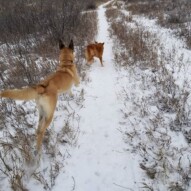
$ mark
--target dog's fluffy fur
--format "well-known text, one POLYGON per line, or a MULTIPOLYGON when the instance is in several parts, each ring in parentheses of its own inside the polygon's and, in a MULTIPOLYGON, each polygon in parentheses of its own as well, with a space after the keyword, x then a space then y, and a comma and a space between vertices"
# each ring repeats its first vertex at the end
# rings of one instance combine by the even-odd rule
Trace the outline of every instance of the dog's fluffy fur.
POLYGON ((65 47, 61 40, 59 42, 60 53, 59 58, 59 64, 58 68, 56 72, 46 78, 38 84, 34 86, 30 87, 26 87, 21 89, 13 89, 5 90, 0 92, 0 97, 9 98, 19 100, 35 100, 39 111, 39 122, 37 132, 37 151, 40 151, 45 131, 51 123, 56 105, 57 101, 58 93, 66 92, 70 91, 73 84, 78 86, 79 82, 79 78, 75 64, 73 63, 74 59, 73 51, 74 49, 73 42, 72 39, 68 47, 65 47))
POLYGON ((92 44, 90 44, 88 45, 85 50, 85 57, 87 61, 88 64, 92 64, 93 60, 93 56, 94 57, 100 58, 99 59, 102 67, 103 65, 102 57, 103 55, 104 47, 104 43, 100 43, 96 42, 92 44))

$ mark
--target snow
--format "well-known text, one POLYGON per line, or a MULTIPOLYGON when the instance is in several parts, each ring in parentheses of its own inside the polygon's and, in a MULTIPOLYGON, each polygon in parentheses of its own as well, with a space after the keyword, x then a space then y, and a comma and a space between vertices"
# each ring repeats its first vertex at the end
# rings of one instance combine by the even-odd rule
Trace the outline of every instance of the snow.
MULTIPOLYGON (((142 180, 142 187, 144 182, 154 190, 169 190, 172 185, 178 185, 185 188, 185 190, 190 190, 190 183, 184 184, 184 177, 176 170, 181 167, 183 171, 187 174, 190 162, 190 150, 189 145, 181 131, 176 132, 171 130, 169 124, 175 116, 172 114, 167 114, 155 107, 156 103, 152 101, 155 97, 156 87, 153 88, 152 81, 152 74, 148 69, 142 70, 138 67, 134 66, 133 68, 129 67, 126 71, 126 75, 120 75, 121 77, 120 81, 123 82, 127 77, 131 78, 124 87, 126 95, 123 98, 126 104, 122 109, 125 114, 127 119, 124 119, 123 122, 127 127, 126 133, 134 137, 130 140, 126 137, 127 144, 129 145, 129 150, 132 150, 140 156, 139 161, 141 161, 148 167, 156 170, 156 176, 154 180, 146 178, 142 180), (164 159, 156 159, 157 155, 157 152, 159 157, 161 152, 164 159), (166 142, 166 146, 162 146, 161 141, 166 142), (160 120, 157 123, 153 124, 151 122, 156 120, 160 120), (180 152, 184 150, 184 155, 180 152), (154 163, 157 166, 153 168, 154 163)), ((191 51, 185 48, 185 44, 184 40, 176 38, 172 30, 161 28, 156 22, 156 20, 151 20, 142 16, 133 16, 133 21, 136 25, 131 24, 127 25, 133 27, 138 26, 141 30, 152 33, 149 40, 158 40, 158 54, 162 59, 164 66, 172 77, 178 87, 174 93, 178 95, 184 91, 184 87, 189 92, 191 92, 190 85, 185 83, 186 81, 190 82, 190 59, 191 51)), ((190 106, 189 101, 187 101, 187 109, 189 110, 190 106)), ((128 12, 124 11, 122 12, 128 15, 128 12)), ((167 95, 171 97, 172 93, 167 95)), ((184 132, 184 126, 182 130, 184 132)))
POLYGON ((79 114, 81 118, 80 127, 80 133, 77 147, 73 150, 65 168, 65 173, 57 178, 56 185, 54 189, 56 191, 60 191, 64 189, 67 191, 71 190, 71 188, 75 180, 75 190, 82 191, 88 190, 95 191, 116 191, 120 189, 119 185, 132 188, 134 191, 136 187, 135 183, 137 175, 139 171, 137 167, 139 165, 132 155, 128 155, 125 151, 125 144, 122 138, 122 134, 119 130, 119 123, 121 118, 120 107, 120 101, 117 97, 118 91, 116 82, 117 80, 117 73, 113 65, 112 41, 109 37, 108 29, 109 27, 105 15, 105 11, 104 4, 98 8, 99 32, 96 41, 105 43, 104 48, 104 54, 103 58, 104 62, 104 66, 103 68, 97 59, 94 64, 90 67, 89 74, 91 81, 85 89, 85 98, 84 107, 79 114))
MULTIPOLYGON (((58 159, 60 163, 63 163, 63 168, 60 170, 54 186, 50 189, 53 191, 115 191, 128 190, 135 191, 144 190, 142 182, 146 182, 150 185, 154 184, 154 189, 162 191, 167 190, 166 185, 162 183, 161 179, 166 183, 165 176, 158 180, 151 181, 147 181, 146 173, 139 167, 146 153, 138 149, 146 148, 150 154, 147 165, 152 166, 154 156, 151 148, 157 149, 157 143, 164 139, 169 140, 169 148, 165 147, 161 149, 167 158, 163 165, 175 166, 180 162, 185 168, 189 164, 190 150, 188 145, 182 133, 176 132, 172 132, 166 127, 170 119, 175 116, 169 114, 159 122, 160 127, 155 131, 151 128, 153 137, 147 135, 150 127, 149 122, 165 115, 164 113, 160 114, 155 104, 151 104, 155 88, 148 84, 152 74, 150 71, 137 69, 133 71, 129 70, 116 70, 114 58, 114 42, 111 38, 108 30, 110 26, 106 19, 105 12, 105 6, 112 1, 98 7, 98 17, 99 27, 96 41, 105 43, 104 47, 103 62, 104 66, 103 68, 97 58, 87 70, 89 81, 73 89, 74 96, 78 95, 84 89, 84 98, 83 105, 80 109, 72 105, 70 109, 74 113, 71 118, 79 118, 79 125, 75 120, 71 120, 72 126, 79 127, 75 129, 76 131, 77 141, 68 146, 60 146, 55 137, 53 141, 55 146, 61 148, 60 152, 66 153, 62 159, 58 159), (182 159, 177 160, 176 153, 181 154, 182 159), (158 142, 153 142, 154 137, 158 142)), ((184 42, 173 35, 172 31, 168 29, 164 29, 157 25, 155 20, 150 20, 141 16, 132 17, 143 29, 155 34, 166 52, 166 56, 175 50, 176 54, 174 66, 172 62, 167 65, 168 70, 175 69, 174 77, 177 83, 181 88, 185 78, 190 81, 190 59, 191 52, 185 48, 184 42), (176 65, 182 54, 184 54, 182 61, 186 69, 176 70, 176 65)), ((54 120, 51 126, 54 134, 61 132, 65 122, 66 110, 58 103, 57 109, 54 120)), ((43 153, 39 169, 45 176, 47 168, 54 162, 43 153)), ((45 190, 41 184, 37 184, 32 178, 23 182, 29 190, 45 190)), ((3 180, 3 190, 10 191, 8 180, 3 180)), ((174 183, 179 181, 179 176, 175 173, 170 177, 174 183)), ((156 168, 157 172, 161 172, 161 176, 163 168, 159 164, 156 168)), ((28 120, 31 124, 34 123, 34 119, 29 115, 28 120)), ((127 26, 136 26, 132 23, 127 26)), ((122 12, 128 15, 127 11, 122 12)), ((29 102, 28 107, 32 107, 29 102)), ((18 105, 23 103, 18 102, 18 105)))

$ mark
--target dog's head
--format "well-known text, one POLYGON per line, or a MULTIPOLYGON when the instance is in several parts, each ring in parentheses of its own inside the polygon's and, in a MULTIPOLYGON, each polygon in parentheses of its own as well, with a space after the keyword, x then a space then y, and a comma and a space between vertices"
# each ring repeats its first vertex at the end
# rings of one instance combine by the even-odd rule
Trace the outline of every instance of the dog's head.
POLYGON ((104 46, 104 41, 103 43, 95 41, 96 46, 97 45, 104 46))
POLYGON ((59 44, 60 54, 59 56, 60 66, 68 65, 73 64, 74 58, 74 47, 73 40, 71 40, 69 45, 70 46, 66 47, 65 46, 62 41, 63 40, 59 40, 59 44))
POLYGON ((104 48, 104 41, 103 43, 99 42, 96 42, 95 40, 95 45, 103 50, 104 48))
POLYGON ((103 43, 99 42, 96 42, 95 40, 95 44, 94 44, 96 48, 100 53, 101 54, 103 54, 104 48, 104 41, 103 43))

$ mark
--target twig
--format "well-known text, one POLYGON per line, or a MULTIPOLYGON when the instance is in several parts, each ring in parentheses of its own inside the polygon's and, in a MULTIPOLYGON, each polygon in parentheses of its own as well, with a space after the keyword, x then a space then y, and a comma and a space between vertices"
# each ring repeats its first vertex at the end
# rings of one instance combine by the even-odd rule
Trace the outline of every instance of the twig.
POLYGON ((12 171, 11 167, 8 165, 6 163, 4 159, 1 154, 1 151, 0 153, 0 158, 2 161, 4 165, 8 171, 12 171))
POLYGON ((72 175, 73 182, 73 186, 72 191, 76 190, 75 189, 75 184, 76 186, 75 181, 75 180, 73 176, 72 175))
POLYGON ((133 189, 122 186, 115 183, 113 183, 114 185, 122 188, 128 190, 133 191, 133 189))

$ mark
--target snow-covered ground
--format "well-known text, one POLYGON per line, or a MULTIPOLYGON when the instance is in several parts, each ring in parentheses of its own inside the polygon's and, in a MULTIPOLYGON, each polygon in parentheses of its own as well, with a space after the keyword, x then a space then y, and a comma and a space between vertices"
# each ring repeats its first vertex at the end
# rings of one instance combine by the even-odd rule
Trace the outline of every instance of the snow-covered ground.
POLYGON ((106 20, 104 4, 98 8, 99 30, 96 41, 105 43, 104 48, 104 53, 103 57, 104 63, 104 67, 101 67, 98 58, 90 67, 88 73, 90 81, 85 88, 85 96, 84 107, 79 114, 81 119, 80 126, 80 133, 77 146, 71 153, 71 158, 67 161, 67 165, 65 167, 65 173, 61 174, 57 179, 56 185, 54 189, 56 191, 60 191, 64 189, 70 191, 75 181, 75 190, 82 191, 116 191, 121 189, 120 186, 128 187, 136 191, 136 186, 135 184, 136 180, 139 175, 138 164, 132 155, 128 155, 124 150, 125 144, 122 138, 122 134, 119 130, 119 125, 121 118, 120 105, 120 101, 117 97, 118 93, 117 75, 114 65, 112 47, 112 39, 109 38, 108 28, 109 26, 106 20))
MULTIPOLYGON (((106 9, 105 6, 112 1, 98 7, 98 33, 96 41, 105 43, 104 48, 103 61, 104 67, 102 67, 98 59, 90 66, 86 70, 89 81, 83 83, 73 91, 78 100, 74 103, 66 102, 67 108, 63 107, 63 99, 61 105, 58 104, 54 120, 51 126, 53 132, 52 141, 58 156, 56 156, 57 161, 52 160, 43 152, 42 157, 38 171, 41 171, 44 176, 47 177, 47 171, 53 163, 58 164, 59 170, 55 167, 58 173, 52 187, 44 187, 32 179, 24 181, 24 185, 30 190, 74 191, 119 191, 126 190, 137 191, 150 190, 145 186, 150 186, 158 191, 165 191, 167 183, 165 179, 169 178, 172 183, 181 185, 181 178, 177 172, 189 172, 190 151, 189 146, 181 132, 174 132, 169 129, 169 121, 173 115, 162 112, 157 108, 157 104, 151 101, 155 101, 156 87, 153 87, 152 80, 153 73, 148 69, 142 70, 136 67, 125 69, 116 70, 114 55, 114 41, 108 31, 110 27, 105 14, 106 9), (76 136, 74 144, 64 136, 63 141, 70 142, 70 145, 61 144, 56 140, 66 126, 67 116, 69 122, 76 132, 74 136, 76 136), (148 167, 154 168, 158 177, 149 181, 144 170, 140 168, 140 163, 148 167), (161 152, 161 156, 164 156, 164 160, 158 161, 154 160, 158 153, 156 152, 161 152), (156 128, 149 124, 154 123, 158 125, 156 128), (81 100, 80 93, 83 92, 83 101, 81 100), (163 172, 163 167, 166 167, 166 172, 163 172), (169 142, 163 144, 163 140, 169 142)), ((176 57, 172 59, 176 62, 174 67, 172 61, 167 64, 167 69, 174 70, 172 74, 177 85, 181 87, 185 80, 190 81, 189 67, 191 52, 184 47, 184 42, 179 40, 173 36, 171 30, 163 29, 157 25, 155 21, 136 16, 132 18, 142 29, 150 32, 157 38, 167 54, 174 51, 177 51, 176 57), (184 66, 182 70, 177 64, 177 60, 181 60, 184 66), (180 58, 184 54, 183 60, 180 58)), ((7 191, 11 190, 8 180, 2 180, 0 184, 0 191, 7 191)), ((47 180, 42 178, 41 180, 46 185, 47 180)), ((135 26, 130 24, 128 27, 135 26)), ((125 10, 123 13, 128 14, 125 10)), ((189 87, 186 87, 189 92, 189 87)))
MULTIPOLYGON (((190 84, 190 73, 191 69, 190 64, 190 59, 191 51, 185 48, 185 42, 174 35, 172 30, 162 28, 157 24, 156 20, 151 20, 142 16, 137 16, 133 15, 131 21, 126 22, 125 18, 123 23, 127 31, 131 29, 140 31, 140 35, 150 34, 149 38, 142 38, 148 46, 148 55, 152 54, 154 46, 156 46, 157 57, 153 68, 151 59, 146 62, 139 61, 131 65, 126 61, 126 70, 120 69, 120 82, 125 89, 121 97, 124 101, 124 105, 121 109, 124 115, 122 127, 126 126, 125 139, 128 146, 128 150, 141 157, 139 159, 140 166, 145 172, 146 176, 139 179, 139 190, 155 190, 159 191, 174 190, 191 190, 190 185, 190 180, 184 177, 190 177, 190 145, 183 135, 186 130, 190 131, 190 115, 188 114, 190 110, 190 95, 188 99, 185 95, 191 93, 190 84), (173 97, 177 99, 179 104, 172 104, 174 111, 165 111, 165 109, 161 108, 161 104, 165 99, 169 101, 173 100, 173 97), (182 119, 180 109, 184 107, 184 117, 182 119), (185 104, 182 102, 184 95, 186 100, 185 104), (150 64, 150 67, 144 66, 144 63, 150 64), (156 67, 156 71, 151 70, 156 67), (179 119, 181 123, 176 123, 179 119)), ((116 52, 122 52, 127 54, 131 47, 127 47, 127 51, 120 49, 120 42, 116 34, 111 38, 115 38, 116 52)), ((130 14, 126 11, 120 11, 127 16, 130 14)), ((111 21, 114 22, 118 21, 122 18, 117 18, 111 21)))

